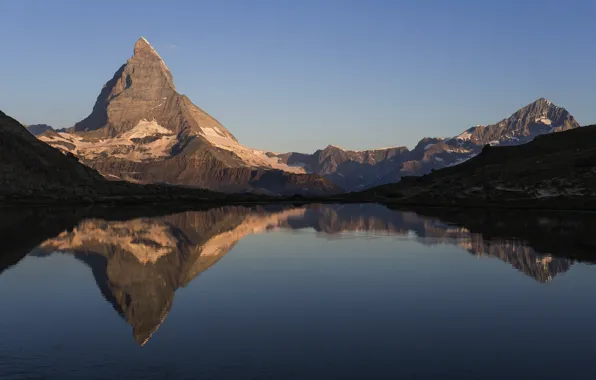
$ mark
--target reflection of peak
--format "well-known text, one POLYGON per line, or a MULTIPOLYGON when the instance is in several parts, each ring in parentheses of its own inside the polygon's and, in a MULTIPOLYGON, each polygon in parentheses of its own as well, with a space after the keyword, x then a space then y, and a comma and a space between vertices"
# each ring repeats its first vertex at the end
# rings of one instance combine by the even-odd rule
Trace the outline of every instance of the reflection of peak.
POLYGON ((574 261, 563 258, 555 258, 550 255, 542 255, 538 254, 531 248, 522 242, 516 241, 483 241, 480 239, 475 246, 468 250, 472 253, 478 256, 483 256, 494 257, 509 264, 519 271, 534 278, 538 282, 545 283, 551 281, 553 277, 570 269, 574 261))
POLYGON ((220 259, 244 236, 277 227, 289 218, 300 217, 305 211, 300 209, 273 210, 269 211, 261 209, 253 210, 242 207, 226 207, 200 212, 188 212, 154 218, 142 218, 125 221, 107 221, 99 219, 86 219, 70 231, 66 231, 40 245, 42 252, 60 251, 74 253, 76 258, 86 263, 91 269, 101 292, 114 308, 133 328, 133 334, 138 343, 142 345, 146 343, 163 322, 172 306, 175 290, 185 285, 220 259))

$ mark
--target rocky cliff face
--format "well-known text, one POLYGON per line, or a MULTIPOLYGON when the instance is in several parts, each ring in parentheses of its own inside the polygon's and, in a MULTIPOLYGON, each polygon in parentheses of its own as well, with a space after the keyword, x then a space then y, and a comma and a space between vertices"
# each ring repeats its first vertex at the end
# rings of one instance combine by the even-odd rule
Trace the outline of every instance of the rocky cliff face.
POLYGON ((432 170, 459 164, 479 154, 485 144, 496 146, 519 145, 532 141, 536 136, 580 127, 568 111, 543 98, 541 98, 517 111, 508 118, 489 126, 475 126, 452 138, 424 138, 412 150, 402 147, 375 150, 357 151, 344 150, 338 147, 329 146, 312 154, 286 153, 278 156, 282 162, 295 166, 303 167, 307 172, 320 174, 330 179, 347 190, 359 190, 387 183, 398 182, 402 176, 418 176, 428 173, 432 170))
POLYGON ((213 190, 233 192, 255 190, 285 194, 326 194, 341 191, 333 183, 316 175, 302 176, 303 169, 286 165, 277 158, 268 156, 265 152, 245 147, 217 120, 195 105, 185 96, 177 93, 170 70, 146 39, 140 38, 135 45, 133 55, 104 86, 89 116, 66 131, 47 132, 39 137, 44 142, 75 155, 85 164, 98 170, 108 178, 118 178, 141 183, 164 183, 206 188, 213 190), (264 171, 272 171, 266 175, 276 186, 269 186, 269 182, 261 179, 264 171))

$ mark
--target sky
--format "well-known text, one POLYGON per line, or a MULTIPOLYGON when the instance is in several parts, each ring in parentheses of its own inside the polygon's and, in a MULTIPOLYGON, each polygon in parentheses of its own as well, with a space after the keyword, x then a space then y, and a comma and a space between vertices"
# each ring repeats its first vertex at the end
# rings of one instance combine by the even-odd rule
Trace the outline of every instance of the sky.
POLYGON ((404 145, 412 147, 424 136, 453 136, 474 125, 495 123, 541 96, 567 109, 582 125, 596 123, 596 22, 596 1, 561 1, 391 0, 289 0, 137 1, 21 0, 0 2, 1 85, 0 90, 0 110, 26 124, 47 123, 57 128, 68 127, 88 115, 103 85, 132 54, 134 44, 141 35, 148 39, 170 68, 178 91, 216 118, 246 146, 280 152, 290 151, 311 152, 331 144, 350 149, 365 149, 404 145))

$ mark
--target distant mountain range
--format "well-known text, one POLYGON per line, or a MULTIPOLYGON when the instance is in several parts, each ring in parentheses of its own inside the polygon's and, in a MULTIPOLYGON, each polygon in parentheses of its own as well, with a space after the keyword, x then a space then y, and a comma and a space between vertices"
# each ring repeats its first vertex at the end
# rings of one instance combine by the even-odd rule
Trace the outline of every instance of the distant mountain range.
POLYGON ((503 146, 525 144, 540 135, 567 130, 579 127, 577 121, 564 109, 543 98, 541 98, 517 111, 509 117, 495 124, 484 126, 479 125, 471 128, 452 138, 423 138, 412 151, 405 147, 398 147, 359 151, 347 150, 331 145, 312 154, 305 154, 292 152, 275 156, 282 162, 292 166, 303 167, 307 172, 321 174, 346 190, 359 190, 387 183, 397 182, 404 176, 418 176, 428 173, 432 170, 455 165, 465 161, 480 153, 484 145, 503 146))
MULTIPOLYGON (((55 199, 78 197, 123 197, 167 194, 166 199, 203 196, 224 200, 222 193, 247 194, 281 197, 294 196, 321 197, 332 196, 345 192, 359 192, 415 176, 423 176, 440 169, 458 166, 452 173, 463 173, 474 165, 483 172, 487 147, 509 147, 534 142, 538 136, 577 129, 580 125, 568 111, 543 98, 536 100, 496 124, 472 127, 451 138, 424 138, 412 149, 397 147, 359 151, 346 150, 332 144, 312 154, 296 153, 275 153, 245 147, 218 121, 177 92, 169 69, 147 40, 141 38, 135 43, 133 55, 102 88, 90 115, 70 128, 57 130, 46 124, 29 125, 26 130, 15 120, 0 112, 0 154, 5 158, 0 167, 0 197, 49 197, 55 199), (205 193, 188 193, 191 188, 206 189, 205 193), (466 166, 460 166, 480 154, 481 158, 466 166)), ((557 156, 557 161, 541 168, 549 172, 538 177, 503 169, 500 175, 525 180, 525 188, 481 176, 479 181, 460 180, 474 187, 498 189, 495 199, 510 199, 501 197, 505 183, 510 194, 533 199, 552 191, 552 187, 564 187, 566 173, 562 173, 556 184, 528 184, 527 180, 546 181, 555 166, 573 161, 571 154, 561 157, 563 144, 548 140, 551 156, 539 161, 550 162, 557 156)), ((401 198, 395 195, 405 193, 411 201, 413 189, 421 194, 431 194, 419 185, 437 186, 438 174, 418 182, 408 190, 403 186, 389 187, 356 195, 378 199, 379 194, 391 193, 392 200, 401 198)), ((461 196, 449 193, 458 187, 440 182, 440 189, 432 192, 434 197, 460 200, 461 196)), ((578 177, 573 177, 574 187, 555 194, 591 196, 578 177)), ((591 154, 581 141, 573 141, 568 149, 581 146, 584 155, 591 154)), ((464 190, 466 199, 472 190, 464 190)))
POLYGON ((519 145, 530 141, 539 135, 576 128, 580 126, 567 111, 542 98, 522 108, 507 118, 493 125, 472 127, 452 138, 424 138, 411 150, 404 146, 360 151, 347 150, 331 145, 312 154, 294 152, 279 154, 245 147, 218 121, 176 91, 172 75, 163 60, 146 39, 140 38, 135 45, 133 55, 104 86, 90 115, 69 129, 56 131, 39 125, 29 129, 43 141, 78 157, 82 163, 96 169, 108 179, 120 179, 140 183, 162 183, 197 187, 226 192, 252 192, 274 195, 322 195, 361 190, 383 184, 397 182, 404 176, 427 174, 434 169, 456 165, 480 153, 484 145, 519 145))

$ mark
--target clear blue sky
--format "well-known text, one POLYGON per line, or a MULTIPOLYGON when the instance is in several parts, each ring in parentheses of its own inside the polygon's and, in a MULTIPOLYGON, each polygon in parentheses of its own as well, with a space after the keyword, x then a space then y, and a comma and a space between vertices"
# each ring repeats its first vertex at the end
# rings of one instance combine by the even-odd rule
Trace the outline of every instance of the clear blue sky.
POLYGON ((596 1, 462 1, 421 0, 403 1, 327 0, 225 1, 69 1, 0 1, 0 35, 2 83, 0 89, 0 109, 25 123, 47 123, 59 128, 69 126, 88 115, 102 86, 131 55, 137 37, 146 36, 171 68, 178 90, 223 123, 241 142, 252 147, 280 151, 296 150, 308 152, 333 144, 355 149, 414 144, 423 136, 452 136, 473 125, 494 123, 541 96, 567 108, 583 124, 596 123, 596 1))

